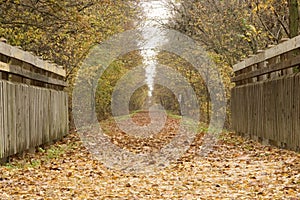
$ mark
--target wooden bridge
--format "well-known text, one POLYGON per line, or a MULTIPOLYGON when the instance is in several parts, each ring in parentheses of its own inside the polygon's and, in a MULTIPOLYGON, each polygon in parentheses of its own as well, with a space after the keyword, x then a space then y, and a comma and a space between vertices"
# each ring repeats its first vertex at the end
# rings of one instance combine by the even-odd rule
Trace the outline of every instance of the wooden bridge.
POLYGON ((11 46, 0 41, 0 158, 5 158, 9 156, 61 138, 68 133, 68 108, 67 93, 63 91, 67 85, 64 79, 66 74, 62 67, 46 62, 35 56, 16 47, 11 46))
MULTIPOLYGON (((235 76, 232 80, 237 84, 232 90, 231 106, 233 127, 236 132, 259 141, 299 151, 300 147, 300 77, 298 65, 300 65, 300 36, 298 36, 257 54, 239 63, 234 66, 235 76)), ((68 133, 68 97, 64 89, 67 85, 64 79, 66 74, 62 67, 46 62, 35 56, 16 47, 0 42, 0 159, 61 138, 68 133)))
POLYGON ((300 151, 300 75, 299 71, 300 61, 300 56, 299 52, 300 44, 300 35, 281 43, 278 45, 261 52, 239 63, 234 66, 235 77, 233 79, 237 86, 232 89, 231 109, 232 107, 232 122, 234 130, 241 134, 257 140, 263 142, 290 149, 300 151))

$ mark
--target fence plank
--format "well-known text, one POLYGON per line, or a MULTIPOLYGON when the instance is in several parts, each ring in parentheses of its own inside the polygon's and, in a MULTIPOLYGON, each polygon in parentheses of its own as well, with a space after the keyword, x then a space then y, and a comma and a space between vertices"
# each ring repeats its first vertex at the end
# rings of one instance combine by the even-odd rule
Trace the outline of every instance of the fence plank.
POLYGON ((21 110, 23 107, 21 100, 22 96, 22 87, 20 85, 16 85, 15 96, 16 102, 15 100, 16 114, 15 112, 16 116, 16 151, 19 152, 22 148, 22 142, 23 144, 22 137, 22 129, 21 125, 23 121, 23 119, 21 115, 21 110))
POLYGON ((299 134, 300 126, 300 103, 299 98, 300 100, 300 88, 299 90, 300 82, 300 76, 295 76, 295 81, 294 85, 295 85, 293 93, 294 93, 294 97, 293 102, 294 102, 295 110, 293 113, 293 117, 294 131, 293 140, 295 141, 294 144, 295 145, 294 148, 298 151, 300 151, 300 132, 299 134))
POLYGON ((4 149, 4 156, 6 156, 8 155, 9 147, 9 141, 8 124, 8 116, 7 112, 8 110, 7 98, 8 94, 4 91, 7 91, 7 84, 2 84, 3 92, 3 122, 4 128, 3 126, 4 134, 3 132, 4 149))
POLYGON ((244 85, 238 86, 232 89, 231 96, 232 121, 234 130, 243 135, 249 135, 250 137, 255 139, 260 138, 270 141, 271 143, 280 147, 285 147, 294 150, 300 151, 300 92, 299 88, 300 84, 300 73, 296 74, 288 75, 276 79, 244 85))
POLYGON ((0 83, 0 158, 3 158, 4 157, 5 141, 4 142, 5 138, 4 121, 4 115, 3 98, 4 98, 3 95, 3 85, 1 81, 0 83))
POLYGON ((0 80, 0 158, 2 158, 48 142, 62 138, 62 136, 66 135, 68 130, 67 125, 67 95, 65 92, 24 85, 25 84, 15 84, 8 81, 0 80))
POLYGON ((24 87, 24 124, 25 122, 24 129, 24 133, 25 145, 25 149, 29 149, 30 147, 30 114, 30 88, 26 85, 22 86, 24 87))

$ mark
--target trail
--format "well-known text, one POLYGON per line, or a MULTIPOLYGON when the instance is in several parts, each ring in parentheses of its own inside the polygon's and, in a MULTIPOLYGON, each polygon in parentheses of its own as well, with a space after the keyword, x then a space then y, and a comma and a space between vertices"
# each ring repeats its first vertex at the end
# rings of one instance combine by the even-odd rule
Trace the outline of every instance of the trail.
MULTIPOLYGON (((0 167, 0 199, 136 199, 300 199, 300 155, 294 152, 283 150, 268 146, 264 146, 250 140, 246 140, 229 132, 221 134, 218 142, 211 153, 206 157, 202 157, 197 154, 197 149, 201 146, 203 132, 199 131, 197 138, 189 150, 183 157, 166 168, 153 175, 143 174, 130 174, 106 168, 102 163, 94 158, 83 145, 76 133, 71 134, 62 141, 39 150, 37 154, 27 154, 22 157, 14 157, 8 165, 0 167)), ((111 129, 112 142, 117 143, 124 148, 129 149, 133 152, 147 152, 155 150, 173 134, 178 118, 169 115, 164 134, 159 134, 154 138, 143 141, 126 136, 116 128, 110 128, 114 124, 109 120, 101 123, 111 129)), ((140 113, 133 118, 138 123, 142 125, 149 123, 148 113, 140 113)))

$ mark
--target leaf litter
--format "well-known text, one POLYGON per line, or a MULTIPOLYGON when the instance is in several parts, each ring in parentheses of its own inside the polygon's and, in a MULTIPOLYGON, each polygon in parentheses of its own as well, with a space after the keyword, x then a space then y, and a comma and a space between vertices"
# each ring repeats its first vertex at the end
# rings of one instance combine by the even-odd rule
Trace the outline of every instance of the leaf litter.
MULTIPOLYGON (((35 154, 27 154, 11 157, 10 162, 0 167, 0 199, 138 199, 286 199, 293 200, 300 199, 300 154, 295 152, 264 145, 238 136, 233 133, 224 131, 219 137, 218 141, 211 152, 205 157, 199 155, 198 151, 202 144, 202 139, 205 134, 199 131, 193 143, 183 157, 172 163, 164 169, 154 174, 131 174, 107 168, 89 152, 80 139, 79 135, 75 132, 71 133, 61 141, 57 142, 53 145, 39 148, 35 154)), ((136 153, 146 153, 157 150, 170 141, 178 129, 179 118, 168 117, 164 129, 158 134, 150 138, 137 139, 120 131, 112 119, 101 122, 101 126, 113 143, 136 153)), ((141 125, 150 123, 146 113, 141 113, 133 120, 141 125)))

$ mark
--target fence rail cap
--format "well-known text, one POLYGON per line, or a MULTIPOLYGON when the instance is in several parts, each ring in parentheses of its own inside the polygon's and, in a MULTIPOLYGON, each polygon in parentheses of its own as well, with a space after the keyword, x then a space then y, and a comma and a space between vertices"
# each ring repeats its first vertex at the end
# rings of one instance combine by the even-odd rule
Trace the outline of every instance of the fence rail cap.
POLYGON ((300 48, 300 35, 293 38, 286 40, 285 38, 285 41, 270 48, 260 52, 254 56, 253 56, 242 61, 234 65, 233 66, 233 71, 235 72, 243 69, 255 64, 260 63, 271 58, 275 57, 287 52, 291 51, 295 49, 300 48))
POLYGON ((62 66, 59 66, 43 60, 34 55, 29 52, 23 50, 19 48, 0 41, 0 54, 2 54, 9 57, 14 58, 19 60, 30 64, 36 67, 53 73, 64 77, 66 76, 66 73, 62 66))

